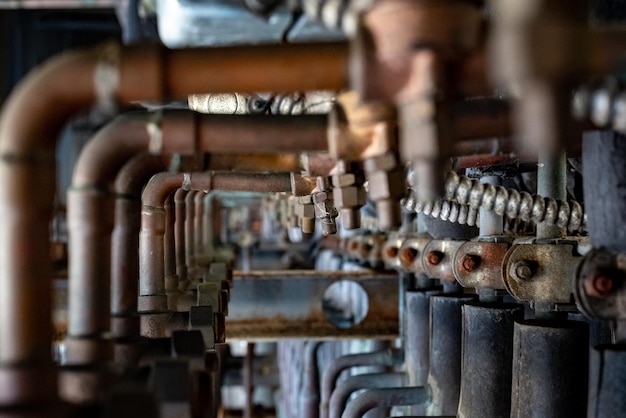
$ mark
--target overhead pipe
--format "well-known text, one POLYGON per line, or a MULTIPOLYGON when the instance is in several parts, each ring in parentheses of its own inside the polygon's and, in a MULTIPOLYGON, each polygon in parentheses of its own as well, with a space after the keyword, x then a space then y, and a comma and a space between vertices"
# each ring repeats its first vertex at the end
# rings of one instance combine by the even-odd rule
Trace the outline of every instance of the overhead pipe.
MULTIPOLYGON (((280 192, 291 191, 291 176, 287 174, 247 174, 224 172, 205 172, 180 174, 162 173, 156 175, 147 183, 142 196, 142 223, 139 250, 140 254, 139 311, 144 313, 141 320, 142 335, 154 338, 166 337, 167 303, 164 278, 164 248, 165 216, 164 203, 167 196, 180 188, 195 191, 226 190, 231 191, 280 192)), ((193 206, 194 196, 190 191, 185 199, 187 206, 193 206)), ((190 214, 187 211, 187 221, 190 214)), ((188 239, 186 245, 190 244, 188 239)))
POLYGON ((391 366, 401 364, 404 360, 404 351, 390 348, 383 350, 367 353, 351 354, 340 357, 333 362, 325 371, 322 379, 320 416, 323 418, 328 418, 329 414, 329 405, 332 392, 335 390, 336 382, 341 372, 351 367, 368 366, 391 366))
POLYGON ((13 389, 0 395, 0 405, 16 405, 35 400, 48 400, 56 398, 55 372, 51 356, 52 325, 51 316, 51 266, 47 258, 49 243, 48 222, 52 214, 55 185, 54 150, 59 132, 71 116, 96 104, 109 108, 116 102, 127 104, 142 100, 159 102, 181 98, 197 92, 337 90, 347 87, 348 53, 347 43, 315 45, 286 45, 184 50, 167 50, 161 47, 142 46, 123 48, 112 45, 84 51, 66 53, 52 59, 28 75, 14 91, 5 104, 0 120, 0 223, 0 265, 4 266, 0 273, 0 380, 13 389), (25 185, 37 184, 38 192, 35 197, 25 185))

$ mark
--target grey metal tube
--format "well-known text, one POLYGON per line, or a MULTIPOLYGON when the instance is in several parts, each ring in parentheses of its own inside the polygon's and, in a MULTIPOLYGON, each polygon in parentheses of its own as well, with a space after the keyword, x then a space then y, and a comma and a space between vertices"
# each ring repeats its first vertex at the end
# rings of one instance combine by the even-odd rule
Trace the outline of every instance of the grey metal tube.
POLYGON ((463 305, 462 374, 458 414, 459 417, 501 418, 510 416, 513 348, 513 336, 514 322, 523 320, 524 314, 523 306, 515 304, 506 304, 472 305, 463 305))
MULTIPOLYGON (((405 321, 406 319, 404 345, 406 370, 409 386, 426 386, 429 368, 430 352, 430 297, 441 292, 438 290, 405 291, 406 304, 405 321)), ((421 415, 426 414, 422 404, 411 408, 411 413, 415 415, 421 415)))
POLYGON ((576 321, 559 321, 534 320, 516 322, 514 328, 513 371, 511 403, 511 418, 543 417, 566 418, 586 417, 588 373, 588 340, 589 336, 587 324, 576 321))
POLYGON ((403 351, 395 349, 387 349, 374 352, 348 355, 340 357, 333 362, 324 373, 322 381, 322 393, 320 417, 324 418, 328 418, 328 411, 331 393, 335 388, 337 379, 342 371, 348 368, 360 366, 390 366, 400 364, 404 361, 404 355, 403 351))
POLYGON ((367 390, 349 403, 342 417, 343 418, 361 418, 367 412, 378 407, 388 407, 424 404, 429 401, 429 397, 427 389, 423 387, 405 387, 401 388, 389 388, 373 389, 367 390))
POLYGON ((363 389, 390 388, 400 388, 405 384, 406 378, 406 373, 373 373, 369 374, 362 374, 348 377, 334 390, 331 396, 329 407, 329 418, 340 418, 352 393, 358 390, 363 389))
MULTIPOLYGON (((567 197, 567 191, 566 187, 567 181, 566 158, 565 151, 561 151, 555 155, 539 155, 537 177, 537 195, 545 197, 565 201, 567 197)), ((561 238, 564 234, 564 229, 554 225, 549 225, 544 222, 537 225, 537 238, 542 239, 561 238)))
POLYGON ((303 418, 319 418, 320 390, 320 384, 317 353, 319 348, 323 342, 321 341, 308 341, 305 346, 304 361, 303 386, 300 397, 299 404, 299 409, 300 413, 303 418))
POLYGON ((626 398, 624 395, 624 388, 626 388, 626 346, 602 346, 592 350, 590 360, 590 392, 587 416, 593 418, 605 418, 622 417, 626 416, 626 398))
POLYGON ((431 401, 426 410, 427 415, 455 415, 457 411, 461 380, 461 357, 462 323, 461 309, 464 304, 472 302, 475 297, 460 295, 431 296, 430 316, 431 320, 430 347, 430 357, 429 374, 427 380, 431 395, 431 401))

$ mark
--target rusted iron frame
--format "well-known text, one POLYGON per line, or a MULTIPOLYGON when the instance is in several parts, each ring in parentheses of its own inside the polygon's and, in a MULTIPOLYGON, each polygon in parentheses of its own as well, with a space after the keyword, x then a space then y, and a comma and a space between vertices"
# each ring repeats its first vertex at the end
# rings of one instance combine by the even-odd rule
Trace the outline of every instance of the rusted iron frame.
POLYGON ((392 373, 380 373, 362 374, 351 376, 341 383, 332 393, 329 406, 329 418, 340 418, 344 411, 350 397, 353 393, 361 389, 390 388, 398 388, 403 386, 407 375, 403 372, 396 372, 392 373))
POLYGON ((49 253, 48 221, 53 211, 54 181, 54 150, 58 133, 72 115, 97 103, 108 105, 115 101, 125 104, 143 100, 160 102, 170 99, 182 98, 197 91, 224 92, 338 90, 347 86, 348 52, 345 44, 244 47, 169 51, 159 47, 138 46, 123 48, 110 45, 86 51, 65 53, 48 61, 22 81, 5 104, 0 120, 0 192, 3 214, 0 241, 3 268, 0 274, 1 311, 0 342, 0 381, 6 381, 13 390, 4 392, 0 399, 1 405, 14 405, 34 399, 48 400, 56 397, 55 372, 50 353, 52 337, 51 312, 51 265, 44 255, 49 253), (35 183, 39 189, 35 199, 27 186, 35 183))
POLYGON ((396 349, 388 349, 374 352, 346 355, 338 358, 332 363, 328 367, 324 372, 322 379, 321 396, 321 412, 320 416, 323 418, 329 418, 329 409, 332 392, 335 390, 337 380, 342 371, 354 367, 379 365, 390 366, 401 364, 404 360, 404 351, 396 349))

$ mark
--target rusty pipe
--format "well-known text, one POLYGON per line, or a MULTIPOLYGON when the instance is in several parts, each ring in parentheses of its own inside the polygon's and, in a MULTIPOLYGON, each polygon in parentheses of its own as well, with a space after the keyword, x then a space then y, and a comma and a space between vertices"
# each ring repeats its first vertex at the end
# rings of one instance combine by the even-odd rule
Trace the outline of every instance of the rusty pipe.
POLYGON ((195 196, 194 203, 195 211, 194 226, 194 256, 196 267, 206 266, 206 261, 204 254, 204 239, 203 235, 204 229, 204 198, 207 194, 200 190, 195 196))
POLYGON ((141 222, 141 191, 151 176, 168 168, 170 157, 159 156, 145 153, 137 156, 130 161, 121 169, 116 178, 115 185, 116 200, 115 205, 115 225, 111 239, 111 293, 112 333, 114 337, 130 337, 139 335, 139 324, 137 316, 137 308, 139 265, 138 247, 141 222))
POLYGON ((196 245, 195 236, 196 232, 194 222, 195 224, 196 215, 195 198, 198 192, 194 190, 190 190, 187 194, 185 200, 186 215, 185 218, 185 243, 186 253, 185 255, 187 270, 189 278, 192 282, 195 278, 196 269, 195 256, 195 243, 196 245))
POLYGON ((108 107, 116 101, 123 104, 144 100, 160 102, 172 98, 181 98, 197 92, 337 90, 347 85, 348 53, 346 43, 340 44, 222 48, 211 50, 187 50, 169 51, 159 47, 138 46, 125 48, 109 45, 91 50, 65 53, 50 60, 28 75, 13 92, 7 101, 0 116, 0 223, 0 266, 0 347, 0 380, 27 382, 0 396, 0 405, 14 405, 34 399, 48 399, 56 397, 55 380, 50 351, 52 333, 51 318, 51 266, 47 258, 49 243, 48 221, 53 211, 54 183, 54 150, 58 133, 73 114, 97 104, 108 107), (35 199, 26 186, 36 184, 39 190, 35 199))
MULTIPOLYGON (((232 191, 281 192, 291 191, 291 179, 289 174, 243 174, 235 173, 203 172, 201 173, 186 173, 182 174, 160 173, 152 177, 146 186, 142 195, 142 224, 140 236, 140 286, 140 311, 149 312, 166 310, 164 276, 164 252, 165 212, 163 207, 166 197, 177 189, 182 188, 194 191, 225 190, 232 191)), ((189 192, 185 200, 186 205, 193 208, 194 194, 189 192)), ((185 215, 189 218, 189 212, 185 215)), ((189 245, 188 239, 185 245, 189 245)), ((185 252, 189 255, 189 249, 185 252)))
POLYGON ((184 284, 187 280, 187 270, 185 258, 186 251, 185 240, 185 225, 186 211, 185 200, 187 191, 183 189, 178 189, 175 193, 174 197, 175 205, 175 242, 176 264, 176 273, 179 279, 179 284, 184 284))
POLYGON ((340 357, 333 362, 325 371, 322 379, 320 416, 324 418, 328 418, 329 414, 329 404, 332 393, 335 389, 336 382, 341 372, 348 368, 360 366, 370 366, 379 365, 390 366, 402 363, 404 358, 403 351, 395 349, 388 349, 367 353, 363 353, 347 355, 340 357))

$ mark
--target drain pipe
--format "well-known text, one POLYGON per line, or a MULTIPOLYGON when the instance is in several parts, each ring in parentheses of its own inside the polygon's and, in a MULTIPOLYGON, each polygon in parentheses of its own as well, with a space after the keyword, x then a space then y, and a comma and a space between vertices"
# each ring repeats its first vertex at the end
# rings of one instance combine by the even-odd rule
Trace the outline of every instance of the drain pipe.
MULTIPOLYGON (((243 174, 224 172, 205 172, 180 174, 160 173, 154 176, 145 187, 142 197, 142 223, 139 248, 140 258, 140 282, 139 311, 141 315, 141 335, 151 338, 163 338, 167 336, 166 324, 169 317, 164 279, 164 248, 165 216, 164 203, 167 196, 180 188, 191 190, 217 190, 271 192, 283 192, 291 190, 290 174, 243 174)), ((193 193, 187 193, 186 206, 193 205, 193 193)), ((186 219, 189 221, 189 211, 186 219)))
POLYGON ((389 349, 367 353, 351 354, 340 357, 333 362, 324 373, 322 381, 321 418, 329 418, 329 404, 332 392, 335 390, 336 382, 341 372, 351 367, 368 366, 390 366, 402 364, 404 360, 404 353, 401 349, 389 349))
POLYGON ((51 314, 51 266, 47 257, 49 246, 49 220, 53 211, 55 183, 54 150, 58 133, 71 116, 96 104, 111 108, 114 103, 127 104, 141 100, 158 102, 185 97, 196 92, 339 90, 348 85, 348 49, 346 43, 315 45, 287 45, 178 50, 142 46, 121 48, 112 44, 86 51, 65 53, 52 59, 30 73, 13 92, 5 104, 0 119, 0 249, 0 296, 0 384, 11 388, 0 395, 0 406, 13 406, 34 401, 48 401, 56 399, 55 369, 51 356, 52 327, 51 314), (26 185, 37 185, 38 193, 34 197, 26 185))

